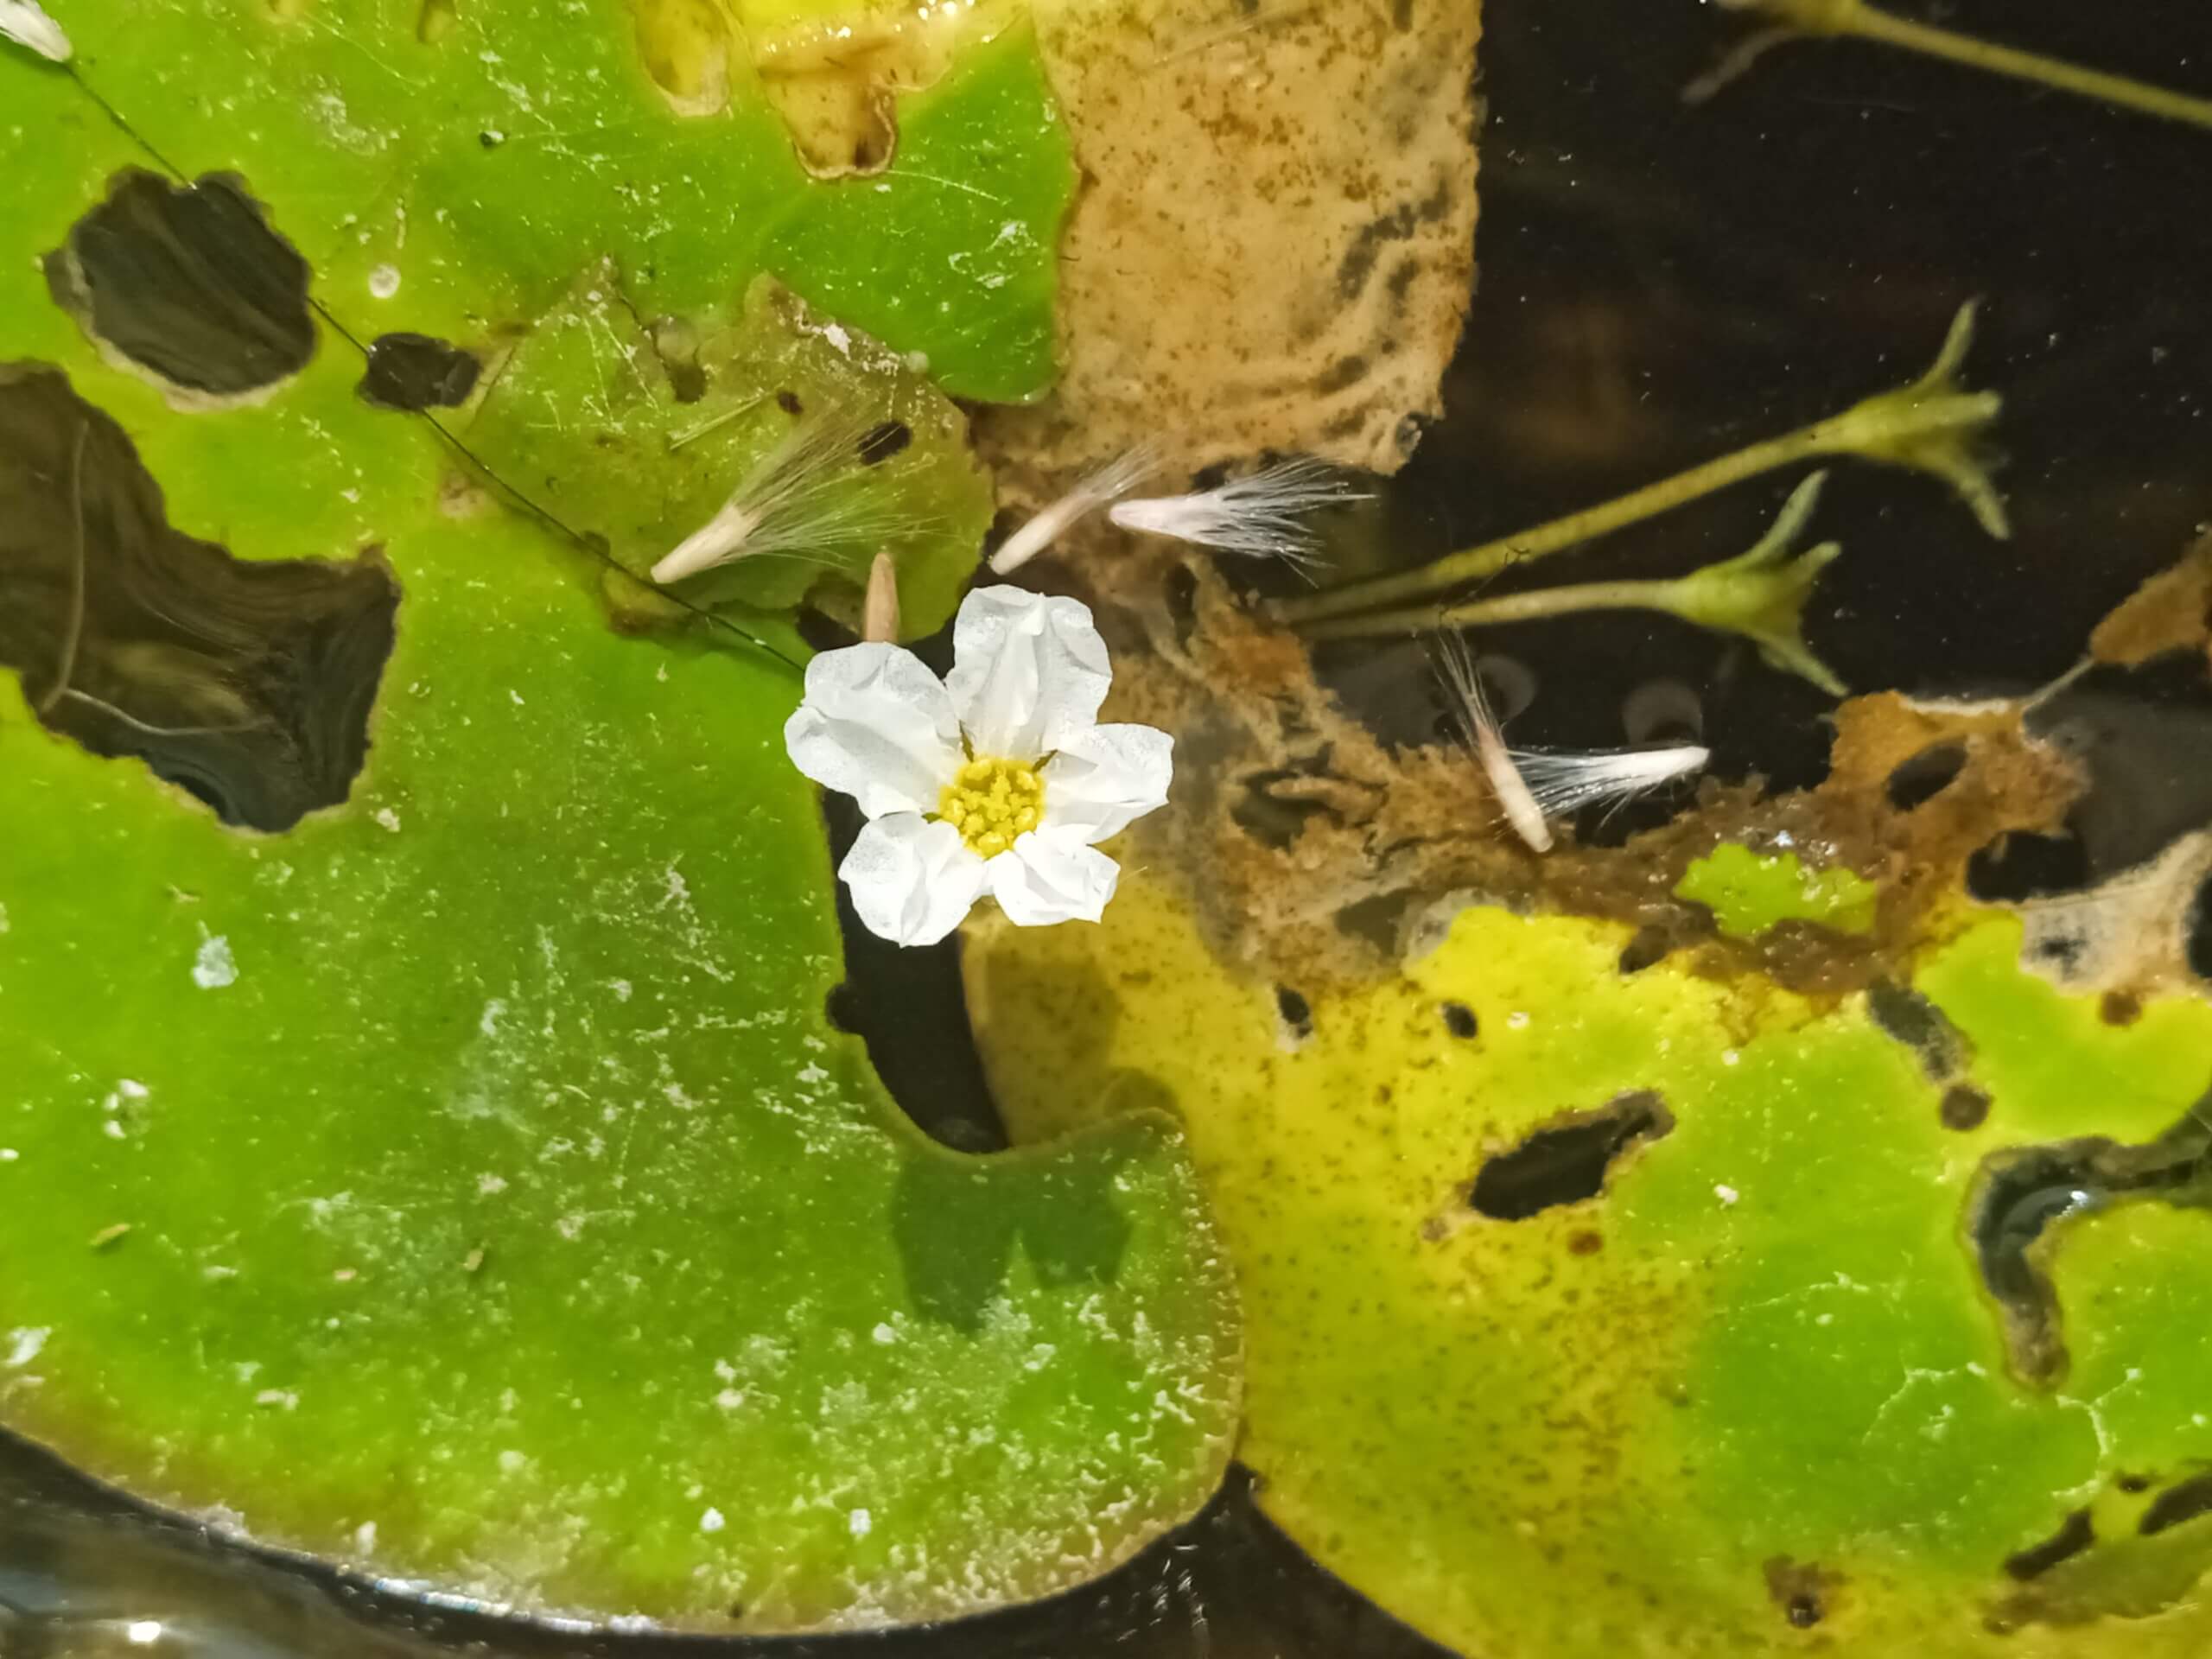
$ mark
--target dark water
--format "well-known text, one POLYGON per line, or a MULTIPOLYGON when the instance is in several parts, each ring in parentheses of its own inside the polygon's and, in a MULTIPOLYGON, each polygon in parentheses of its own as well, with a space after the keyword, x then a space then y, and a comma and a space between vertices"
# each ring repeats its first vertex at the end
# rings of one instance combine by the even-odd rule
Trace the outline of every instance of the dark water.
MULTIPOLYGON (((2012 693, 2046 683, 2076 661, 2093 623, 2212 519, 2212 135, 1852 42, 1785 47, 1702 108, 1677 97, 1736 30, 1694 0, 1489 0, 1478 288, 1465 345, 1448 379, 1449 413, 1389 493, 1393 557, 1409 563, 1535 523, 1819 416, 1918 374, 1961 300, 1985 301, 1967 383, 2001 391, 2012 540, 1992 542, 1933 480, 1858 464, 1838 466, 1815 528, 1847 546, 1817 596, 1810 643, 1857 690, 1893 685, 1930 695, 2012 693)), ((1407 1659, 1434 1650, 1339 1586, 1258 1518, 1241 1474, 1201 1518, 1104 1583, 1061 1600, 935 1631, 807 1641, 721 1643, 565 1636, 423 1609, 317 1574, 268 1565, 108 1503, 31 1452, 0 1452, 0 1656, 132 1653, 280 1656, 754 1654, 838 1659, 1407 1659)), ((1499 630, 1483 646, 1518 658, 1534 683, 1513 734, 1524 744, 1616 745, 1653 710, 1700 728, 1721 774, 1802 786, 1824 769, 1826 697, 1721 639, 1634 613, 1499 630)), ((2074 721, 2098 781, 2075 849, 2056 853, 2046 885, 2074 885, 2133 860, 2212 812, 2212 700, 2198 671, 2101 676, 2051 715, 2074 721)), ((867 1033, 909 1110, 951 1143, 982 1148, 997 1136, 971 1058, 928 1037, 958 1013, 951 956, 859 952, 841 1019, 867 1033)), ((1913 15, 2212 95, 2212 10, 2199 0, 1960 0, 1913 15)), ((1546 564, 1543 580, 1677 574, 1751 544, 1795 479, 1739 487, 1546 564)), ((1325 658, 1345 698, 1388 735, 1426 741, 1434 730, 1425 665, 1405 647, 1345 645, 1325 658)))

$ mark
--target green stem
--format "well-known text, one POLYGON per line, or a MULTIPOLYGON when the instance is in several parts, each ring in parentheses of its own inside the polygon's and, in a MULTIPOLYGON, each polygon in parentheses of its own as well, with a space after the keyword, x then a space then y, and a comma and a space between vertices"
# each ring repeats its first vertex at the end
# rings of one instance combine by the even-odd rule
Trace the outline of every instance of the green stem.
POLYGON ((1437 593, 1491 576, 1515 564, 1569 549, 1764 473, 1825 452, 1834 447, 1837 416, 1781 436, 1763 441, 1597 505, 1514 534, 1445 556, 1417 569, 1283 602, 1279 610, 1287 620, 1300 624, 1437 593))
POLYGON ((1990 42, 1901 18, 1872 6, 1853 3, 1825 25, 1827 29, 1917 52, 1942 60, 2037 83, 2131 110, 2212 130, 2212 100, 2159 88, 2116 74, 2088 69, 2060 60, 1990 42))
POLYGON ((1678 614, 1679 582, 1672 581, 1614 581, 1577 584, 1447 605, 1418 606, 1319 622, 1300 630, 1310 639, 1371 637, 1400 632, 1411 633, 1532 621, 1591 610, 1643 608, 1678 614))
POLYGON ((1956 377, 1972 338, 1974 306, 1970 301, 1958 310, 1942 350, 1928 372, 1910 385, 1868 397, 1831 416, 1782 435, 1757 442, 1607 502, 1522 531, 1445 556, 1415 569, 1281 602, 1277 613, 1301 626, 1326 619, 1443 594, 1516 564, 1580 544, 1766 472, 1815 457, 1840 454, 1927 472, 1943 480, 1964 500, 1989 533, 2002 539, 2008 532, 2001 502, 1971 446, 1974 438, 1998 416, 2002 404, 1997 393, 1961 391, 1956 377))

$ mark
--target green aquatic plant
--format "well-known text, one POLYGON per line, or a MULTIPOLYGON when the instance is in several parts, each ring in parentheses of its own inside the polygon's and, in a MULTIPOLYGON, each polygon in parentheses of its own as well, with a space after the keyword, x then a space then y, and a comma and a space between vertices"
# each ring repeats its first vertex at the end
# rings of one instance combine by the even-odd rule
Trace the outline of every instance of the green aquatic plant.
POLYGON ((1745 72, 1758 57, 1775 47, 1797 39, 1844 37, 1859 39, 2010 77, 2158 118, 2212 129, 2212 99, 2200 98, 1902 17, 1861 0, 1718 0, 1724 10, 1757 15, 1770 22, 1732 48, 1711 72, 1693 83, 1684 95, 1692 102, 1704 101, 1745 72))
POLYGON ((1760 853, 1732 842, 1693 862, 1672 890, 1675 896, 1706 906, 1720 931, 1739 938, 1755 938, 1785 920, 1809 922, 1844 932, 1863 934, 1873 926, 1879 894, 1872 883, 1848 868, 1811 867, 1794 851, 1760 853))
MULTIPOLYGON (((828 1007, 844 971, 820 801, 784 747, 805 649, 787 612, 819 571, 724 571, 761 652, 723 630, 658 632, 642 583, 607 615, 607 565, 641 571, 712 512, 789 419, 773 393, 868 412, 848 481, 932 530, 901 550, 899 586, 911 628, 948 612, 988 499, 944 386, 1027 397, 1051 375, 1052 244, 1073 179, 1035 48, 1020 30, 975 47, 937 84, 901 101, 899 167, 840 185, 807 179, 776 117, 741 84, 712 118, 675 108, 617 5, 473 8, 168 0, 70 9, 79 82, 23 51, 0 49, 0 167, 11 181, 0 291, 0 661, 20 675, 0 698, 0 1421, 126 1491, 268 1547, 499 1608, 694 1629, 774 1630, 940 1619, 1062 1590, 1108 1569, 1201 1505, 1225 1468, 1238 1407, 1236 1311, 1186 1155, 1161 1117, 1007 1159, 956 1156, 917 1131, 828 1007), (380 359, 435 360, 422 404, 375 397, 380 359), (660 451, 623 494, 602 457, 660 451), (149 268, 167 311, 131 311, 149 268)), ((835 550, 853 602, 873 560, 835 550)))
POLYGON ((1904 386, 1866 399, 1842 412, 1781 436, 1765 440, 1594 507, 1437 559, 1410 571, 1368 580, 1281 604, 1282 615, 1301 626, 1449 592, 1530 560, 1557 553, 1773 469, 1825 456, 1847 456, 1923 472, 1940 479, 1960 497, 1987 533, 2001 539, 2010 533, 2001 498, 1992 481, 1980 443, 2002 408, 1999 393, 1964 390, 1958 378, 1973 337, 1975 306, 1971 301, 1958 310, 1937 358, 1923 375, 1904 386))
POLYGON ((2202 1106, 2212 1007, 2186 994, 2153 998, 2124 1027, 2023 970, 2018 918, 1961 906, 1934 917, 1895 986, 1799 996, 1760 974, 1718 974, 1684 954, 1627 970, 1630 925, 1478 904, 1457 911, 1424 952, 1372 982, 1301 990, 1305 1017, 1287 1042, 1278 985, 1217 954, 1197 913, 1162 878, 1134 874, 1098 929, 979 932, 963 959, 988 1072, 1016 1140, 1050 1137, 1143 1102, 1175 1103, 1236 1265, 1247 1319, 1246 1460, 1266 1512, 1329 1568, 1452 1650, 1561 1659, 1822 1650, 1847 1659, 2032 1654, 2189 1659, 2212 1636, 2212 1527, 2189 1516, 2211 1446, 2199 1349, 2212 1287, 2212 1221, 2197 1187, 2085 1191, 2082 1147, 2152 1146, 2202 1106), (2020 1380, 2012 1243, 2033 1243, 2071 1363, 2057 1382, 2020 1380), (2094 1540, 2048 1578, 2037 1551, 2094 1503, 2094 1540))
POLYGON ((1535 620, 1597 610, 1637 609, 1660 612, 1713 631, 1735 634, 1751 640, 1771 665, 1804 678, 1832 695, 1844 695, 1843 682, 1808 647, 1802 634, 1804 607, 1821 573, 1842 552, 1840 544, 1829 542, 1796 554, 1791 546, 1815 509, 1826 474, 1815 472, 1795 490, 1761 541, 1746 552, 1678 578, 1588 582, 1433 607, 1414 607, 1314 622, 1300 630, 1311 639, 1344 639, 1433 629, 1463 629, 1535 620))

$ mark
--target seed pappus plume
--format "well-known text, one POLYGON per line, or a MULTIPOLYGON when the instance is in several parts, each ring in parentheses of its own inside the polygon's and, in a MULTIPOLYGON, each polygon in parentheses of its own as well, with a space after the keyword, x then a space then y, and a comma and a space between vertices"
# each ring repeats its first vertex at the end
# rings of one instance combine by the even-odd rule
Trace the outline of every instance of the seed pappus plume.
POLYGON ((652 567, 652 580, 665 587, 737 560, 774 556, 834 567, 849 562, 831 556, 858 543, 887 541, 930 528, 931 520, 887 505, 855 486, 864 469, 858 448, 868 426, 865 419, 843 408, 831 408, 804 416, 744 477, 720 511, 652 567))
POLYGON ((1433 649, 1440 678, 1452 700, 1453 715, 1514 831, 1535 852, 1547 852, 1555 844, 1547 819, 1599 804, 1614 807, 1704 766, 1711 756, 1704 746, 1685 745, 1653 749, 1577 752, 1510 750, 1489 706, 1478 669, 1462 636, 1445 632, 1435 637, 1433 649))
POLYGON ((1204 492, 1119 501, 1108 511, 1110 522, 1125 530, 1164 537, 1243 557, 1280 560, 1309 578, 1323 565, 1320 538, 1309 519, 1315 512, 1370 499, 1370 493, 1353 490, 1330 466, 1311 458, 1299 457, 1275 463, 1204 492))

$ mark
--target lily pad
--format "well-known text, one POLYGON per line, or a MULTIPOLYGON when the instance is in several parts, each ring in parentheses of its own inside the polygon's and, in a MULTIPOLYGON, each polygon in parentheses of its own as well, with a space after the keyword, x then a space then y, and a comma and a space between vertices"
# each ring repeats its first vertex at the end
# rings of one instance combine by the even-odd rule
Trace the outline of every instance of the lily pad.
MULTIPOLYGON (((461 340, 548 313, 594 259, 615 260, 647 317, 725 305, 756 272, 774 271, 827 312, 927 361, 946 390, 969 397, 1021 400, 1040 395, 1052 377, 1053 246, 1075 182, 1068 146, 1030 35, 1020 28, 964 50, 940 81, 901 100, 898 164, 879 176, 832 184, 810 180, 744 59, 730 66, 730 96, 711 118, 682 114, 652 75, 658 59, 626 4, 531 0, 493 10, 424 0, 334 0, 306 7, 250 0, 162 0, 156 5, 79 4, 65 19, 79 53, 74 69, 170 167, 240 174, 315 272, 317 295, 363 339, 396 327, 461 340)), ((106 116, 68 75, 13 50, 0 57, 1 152, 10 181, 10 227, 53 248, 94 199, 113 133, 106 116)))
POLYGON ((2156 1532, 2069 1520, 2093 1502, 2179 1506, 2212 1452, 2194 1310, 2212 1294, 2196 1186, 2018 1192, 2020 1209, 1986 1213, 1993 1174, 2033 1149, 2141 1147, 2185 1125, 2207 1087, 2212 1008, 2188 998, 2153 1001, 2124 1027, 2022 971, 2017 918, 1963 911, 1936 927, 1912 988, 1808 1000, 1749 975, 1723 982, 1669 961, 1624 971, 1624 925, 1462 908, 1433 951, 1376 985, 1286 995, 1224 967, 1165 883, 1131 877, 1098 931, 981 936, 967 957, 988 1069, 1017 1137, 1055 1135, 1135 1105, 1173 1103, 1184 1120, 1236 1262, 1249 1325, 1246 1459, 1263 1478, 1262 1505, 1325 1564, 1427 1633, 1460 1650, 1548 1655, 1788 1650, 1811 1631, 1838 1654, 2050 1652, 2037 1630, 2068 1624, 2066 1652, 2197 1652, 2212 1630, 2194 1586, 2212 1560, 2212 1525, 2188 1519, 2156 1532), (2069 1341, 2065 1370, 2023 1378, 1989 1255, 2021 1216, 2069 1341), (1903 996, 1951 1039, 1940 1063, 1891 1034, 1903 996), (2092 1542, 2045 1548, 2082 1524, 2092 1542))
MULTIPOLYGON (((0 346, 45 392, 7 483, 41 509, 0 526, 0 643, 29 692, 0 711, 0 1421, 137 1497, 388 1582, 538 1613, 760 1631, 942 1618, 1063 1589, 1108 1568, 1199 1507, 1225 1466, 1238 1389, 1234 1303, 1186 1155, 1159 1118, 994 1160, 956 1156, 916 1132, 825 1008, 842 973, 832 879, 815 794, 786 763, 780 729, 800 690, 789 664, 718 632, 670 645, 609 631, 594 564, 528 516, 485 510, 425 423, 363 401, 363 359, 321 320, 312 354, 262 398, 178 413, 168 389, 102 358, 41 287, 37 263, 143 154, 62 75, 0 57, 16 257, 0 262, 0 346), (346 719, 296 724, 335 786, 267 794, 273 835, 222 823, 181 746, 237 736, 315 678, 283 607, 227 614, 187 652, 141 616, 160 593, 116 549, 187 581, 213 560, 253 595, 317 569, 390 573, 397 607, 361 751, 346 719), (99 670, 114 759, 41 725, 99 670), (73 629, 71 572, 115 571, 73 629), (114 469, 141 461, 160 488, 117 492, 114 469)), ((639 303, 671 310, 727 304, 772 249, 865 221, 883 240, 838 239, 807 291, 893 296, 873 315, 886 336, 942 276, 901 287, 886 257, 940 258, 974 197, 940 183, 807 184, 769 117, 747 103, 686 127, 643 81, 614 10, 592 26, 553 7, 454 16, 419 42, 411 8, 283 13, 217 3, 70 17, 87 79, 172 158, 232 168, 336 315, 376 315, 378 268, 397 269, 393 323, 467 342, 545 312, 597 258, 615 258, 639 303)), ((904 161, 958 141, 941 167, 981 190, 1036 188, 1042 243, 1067 182, 1048 104, 1026 45, 999 41, 910 105, 904 161)), ((1029 371, 1022 307, 1050 297, 1046 263, 1006 239, 1007 283, 899 341, 955 369, 971 346, 1004 391, 1029 371)))
MULTIPOLYGON (((0 860, 0 1042, 12 1058, 1 1138, 0 1418, 136 1494, 370 1573, 527 1609, 760 1630, 937 1618, 1054 1590, 1105 1568, 1201 1503, 1223 1468, 1235 1405, 1233 1312, 1187 1164, 1157 1120, 995 1163, 944 1153, 913 1131, 823 1008, 840 973, 830 874, 814 799, 781 752, 792 677, 760 654, 669 651, 613 636, 540 531, 505 518, 441 523, 424 493, 412 514, 385 503, 401 611, 365 768, 346 800, 277 838, 242 834, 130 761, 99 760, 14 710, 0 726, 9 833, 0 860)), ((297 551, 241 499, 241 540, 297 551)), ((324 410, 371 457, 377 436, 341 404, 324 410)), ((188 465, 197 422, 168 451, 188 465)))

